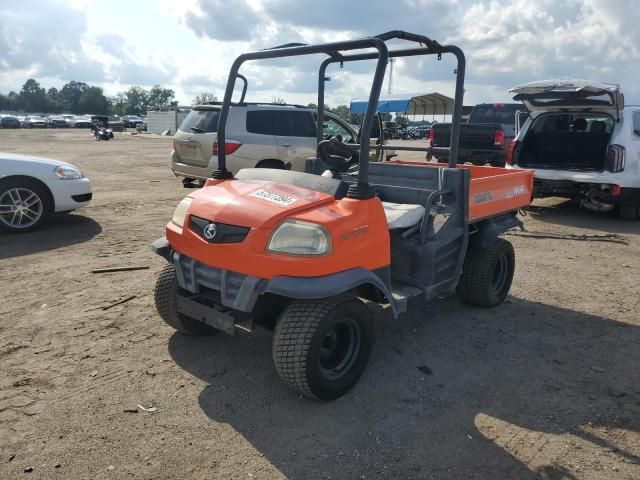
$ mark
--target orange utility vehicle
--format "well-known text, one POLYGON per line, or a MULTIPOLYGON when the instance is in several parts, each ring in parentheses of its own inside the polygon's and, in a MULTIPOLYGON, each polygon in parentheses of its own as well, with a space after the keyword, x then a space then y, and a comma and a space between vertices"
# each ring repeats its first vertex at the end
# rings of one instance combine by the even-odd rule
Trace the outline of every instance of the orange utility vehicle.
POLYGON ((291 44, 238 56, 231 69, 218 122, 218 166, 203 188, 191 193, 179 203, 164 237, 153 243, 153 249, 169 262, 160 275, 155 290, 155 305, 164 321, 181 332, 193 335, 249 331, 257 324, 273 330, 273 361, 282 380, 299 393, 311 398, 334 399, 352 388, 364 369, 374 341, 374 320, 363 299, 388 305, 394 317, 406 310, 409 297, 420 296, 426 300, 455 289, 463 301, 486 307, 502 304, 511 286, 515 263, 513 247, 498 235, 519 225, 517 210, 529 204, 532 190, 532 173, 491 167, 456 166, 465 66, 464 54, 458 47, 442 45, 426 37, 395 30, 375 37, 318 45, 291 44), (317 119, 318 157, 307 160, 306 172, 255 168, 241 170, 234 178, 225 168, 225 127, 240 66, 248 60, 306 55, 324 54, 328 57, 320 66, 317 119), (369 163, 369 141, 388 57, 453 54, 457 59, 455 102, 452 121, 449 164, 395 162, 369 163), (323 140, 324 73, 329 64, 376 59, 377 63, 358 144, 343 144, 335 138, 323 140), (399 38, 414 43, 414 47, 389 51, 386 42, 399 38))

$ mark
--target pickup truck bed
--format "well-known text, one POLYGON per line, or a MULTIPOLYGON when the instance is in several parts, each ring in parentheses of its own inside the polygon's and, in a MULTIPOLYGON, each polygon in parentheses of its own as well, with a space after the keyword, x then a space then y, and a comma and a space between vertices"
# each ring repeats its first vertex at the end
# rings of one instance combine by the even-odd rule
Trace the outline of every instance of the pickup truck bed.
MULTIPOLYGON (((477 165, 484 165, 488 163, 494 166, 504 166, 506 162, 505 132, 500 124, 468 124, 460 124, 459 148, 457 162, 461 164, 467 162, 477 165)), ((442 161, 448 159, 451 130, 451 124, 444 123, 433 125, 429 138, 430 142, 428 153, 442 161)))
MULTIPOLYGON (((469 223, 474 223, 490 217, 517 210, 529 205, 533 194, 533 171, 525 170, 514 170, 496 167, 465 165, 460 165, 459 168, 469 169, 471 177, 469 193, 469 223)), ((385 163, 392 163, 410 165, 417 165, 429 168, 447 167, 447 164, 403 161, 399 160, 392 160, 385 163)))

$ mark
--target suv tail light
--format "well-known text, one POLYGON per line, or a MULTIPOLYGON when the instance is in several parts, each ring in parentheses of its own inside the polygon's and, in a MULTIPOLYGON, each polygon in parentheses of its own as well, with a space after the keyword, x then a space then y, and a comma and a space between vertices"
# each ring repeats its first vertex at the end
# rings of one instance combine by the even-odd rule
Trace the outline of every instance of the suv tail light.
POLYGON ((428 136, 429 146, 432 147, 434 146, 435 132, 435 128, 434 130, 433 125, 429 130, 428 136))
MULTIPOLYGON (((239 142, 234 140, 230 140, 225 142, 225 146, 224 150, 226 156, 233 153, 243 144, 239 142)), ((216 142, 214 142, 212 151, 212 155, 216 157, 219 153, 219 144, 216 142)))
POLYGON ((502 130, 496 130, 494 134, 494 145, 497 146, 503 146, 505 141, 505 132, 502 130))
POLYGON ((616 144, 609 146, 607 153, 606 169, 611 172, 615 173, 623 171, 625 167, 625 148, 620 145, 616 144))
POLYGON ((515 149, 516 149, 520 141, 514 140, 510 142, 506 163, 509 165, 513 165, 515 149))

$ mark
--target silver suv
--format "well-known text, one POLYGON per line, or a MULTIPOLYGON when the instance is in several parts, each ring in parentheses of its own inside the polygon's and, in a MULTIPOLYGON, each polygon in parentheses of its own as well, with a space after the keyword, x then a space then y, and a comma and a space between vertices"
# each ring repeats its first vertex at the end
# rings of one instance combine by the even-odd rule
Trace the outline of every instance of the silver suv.
MULTIPOLYGON (((227 169, 235 174, 242 168, 277 168, 304 171, 306 159, 316 155, 316 109, 291 105, 257 104, 244 103, 230 108, 227 124, 225 148, 227 169)), ((219 146, 217 142, 217 126, 221 104, 195 106, 182 123, 174 136, 173 149, 171 156, 171 168, 176 177, 182 177, 185 184, 206 179, 217 166, 217 155, 219 146)), ((323 126, 325 138, 336 136, 342 142, 357 143, 357 133, 351 126, 335 115, 325 112, 323 126)), ((376 154, 372 151, 372 159, 376 159, 376 154)), ((387 156, 391 156, 393 152, 386 152, 387 156)))

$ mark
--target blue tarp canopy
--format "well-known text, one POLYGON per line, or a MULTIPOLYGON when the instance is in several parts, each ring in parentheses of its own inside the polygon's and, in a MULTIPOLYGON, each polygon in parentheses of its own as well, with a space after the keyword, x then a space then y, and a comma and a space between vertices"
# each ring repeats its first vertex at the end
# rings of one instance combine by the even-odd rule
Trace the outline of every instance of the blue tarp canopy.
MULTIPOLYGON (((382 113, 404 113, 408 115, 451 115, 453 111, 453 98, 437 93, 429 93, 427 94, 408 94, 380 97, 376 111, 382 113)), ((365 113, 368 103, 368 99, 351 100, 350 109, 350 113, 365 113)))

